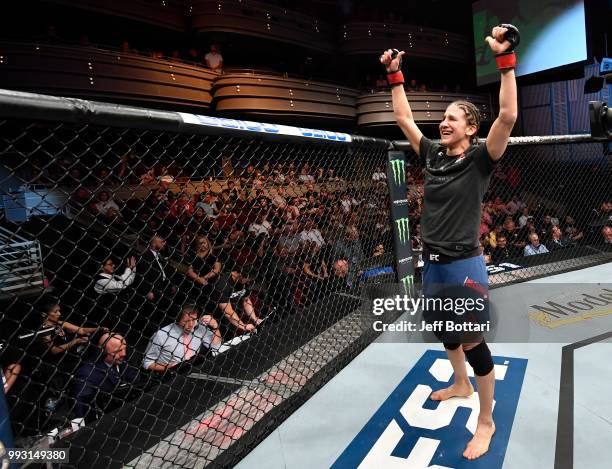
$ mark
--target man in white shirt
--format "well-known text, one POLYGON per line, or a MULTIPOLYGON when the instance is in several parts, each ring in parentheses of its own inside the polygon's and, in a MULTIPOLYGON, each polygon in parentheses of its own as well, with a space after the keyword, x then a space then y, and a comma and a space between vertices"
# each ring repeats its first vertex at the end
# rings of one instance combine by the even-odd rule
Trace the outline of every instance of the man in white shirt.
POLYGON ((219 48, 217 44, 212 44, 210 47, 210 52, 205 55, 204 59, 208 67, 216 71, 220 71, 223 67, 223 58, 219 51, 219 48))
POLYGON ((316 227, 313 220, 307 220, 305 224, 304 228, 300 234, 300 241, 303 243, 309 242, 309 241, 314 243, 321 247, 326 243, 320 231, 316 227))
POLYGON ((270 236, 272 230, 272 226, 266 219, 266 213, 260 212, 257 216, 255 221, 249 226, 248 231, 256 237, 260 235, 270 236))
POLYGON ((95 292, 99 294, 111 293, 112 294, 117 294, 132 284, 135 278, 136 272, 136 261, 134 257, 127 258, 125 272, 121 275, 115 275, 116 266, 111 258, 105 260, 102 266, 101 271, 96 277, 96 281, 94 287, 95 292))
POLYGON ((539 237, 537 233, 532 233, 529 235, 530 243, 524 249, 524 255, 527 256, 542 254, 549 253, 548 249, 544 245, 539 243, 539 237))
POLYGON ((210 316, 205 315, 198 319, 199 312, 194 305, 183 305, 175 323, 170 324, 157 331, 148 344, 143 361, 143 368, 156 373, 161 373, 183 362, 190 360, 197 354, 202 346, 214 350, 218 350, 221 344, 221 336, 219 332, 217 322, 210 316))
POLYGON ((387 177, 380 167, 377 167, 374 172, 372 176, 372 180, 377 182, 381 181, 382 182, 386 182, 387 177))

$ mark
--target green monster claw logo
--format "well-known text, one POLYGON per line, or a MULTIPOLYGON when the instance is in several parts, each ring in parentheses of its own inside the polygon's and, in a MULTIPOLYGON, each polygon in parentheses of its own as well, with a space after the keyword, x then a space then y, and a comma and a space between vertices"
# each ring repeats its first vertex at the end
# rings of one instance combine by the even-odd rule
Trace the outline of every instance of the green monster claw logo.
POLYGON ((401 244, 407 244, 410 235, 409 228, 409 218, 401 218, 396 221, 398 236, 401 244))
POLYGON ((405 184, 405 161, 401 159, 395 159, 388 162, 391 164, 393 173, 393 180, 397 186, 401 186, 405 184))
POLYGON ((409 294, 411 290, 414 283, 414 279, 413 275, 407 275, 400 280, 400 282, 403 286, 405 291, 405 294, 409 294))

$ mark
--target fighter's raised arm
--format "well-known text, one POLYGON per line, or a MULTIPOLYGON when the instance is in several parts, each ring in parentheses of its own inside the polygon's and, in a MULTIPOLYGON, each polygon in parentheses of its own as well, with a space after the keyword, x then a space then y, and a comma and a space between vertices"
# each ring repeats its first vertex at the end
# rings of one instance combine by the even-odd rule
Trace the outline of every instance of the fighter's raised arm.
POLYGON ((497 66, 501 73, 501 80, 499 100, 500 108, 498 116, 492 125, 486 139, 486 144, 489 155, 495 162, 501 158, 506 148, 512 130, 518 116, 517 87, 514 69, 516 65, 516 56, 513 50, 519 42, 519 33, 516 27, 509 24, 503 24, 493 28, 491 35, 485 39, 496 56, 497 66))
POLYGON ((419 145, 423 135, 415 122, 403 87, 404 81, 403 75, 401 69, 402 57, 405 52, 394 49, 387 49, 380 57, 380 61, 386 67, 388 81, 392 89, 392 99, 395 118, 399 126, 410 143, 413 149, 418 155, 420 150, 419 145))

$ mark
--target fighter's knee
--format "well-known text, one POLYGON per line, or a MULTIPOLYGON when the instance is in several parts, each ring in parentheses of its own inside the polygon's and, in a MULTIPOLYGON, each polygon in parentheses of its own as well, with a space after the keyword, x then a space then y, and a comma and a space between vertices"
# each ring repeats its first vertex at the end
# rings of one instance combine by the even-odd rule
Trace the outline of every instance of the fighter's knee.
POLYGON ((494 368, 491 352, 484 340, 480 344, 464 344, 464 350, 467 361, 472 367, 476 376, 485 376, 491 372, 494 368), (473 347, 465 349, 465 345, 473 347))

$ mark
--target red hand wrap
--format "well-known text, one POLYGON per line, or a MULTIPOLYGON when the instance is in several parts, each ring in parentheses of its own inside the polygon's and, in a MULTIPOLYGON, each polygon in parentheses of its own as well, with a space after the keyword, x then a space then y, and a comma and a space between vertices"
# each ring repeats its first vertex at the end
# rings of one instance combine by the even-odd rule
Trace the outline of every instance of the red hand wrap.
POLYGON ((401 84, 404 84, 404 79, 403 74, 401 70, 392 73, 388 73, 387 76, 387 80, 390 86, 401 84))
POLYGON ((498 70, 504 70, 514 68, 516 67, 516 54, 513 52, 507 52, 505 53, 497 54, 495 57, 498 70))

